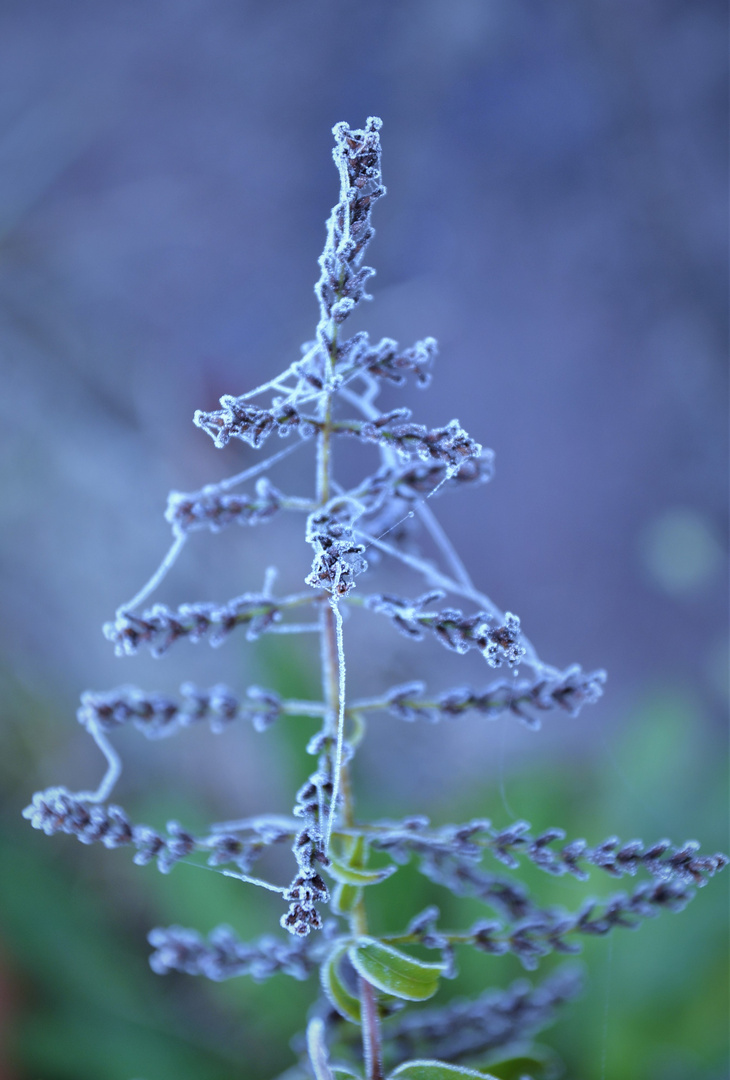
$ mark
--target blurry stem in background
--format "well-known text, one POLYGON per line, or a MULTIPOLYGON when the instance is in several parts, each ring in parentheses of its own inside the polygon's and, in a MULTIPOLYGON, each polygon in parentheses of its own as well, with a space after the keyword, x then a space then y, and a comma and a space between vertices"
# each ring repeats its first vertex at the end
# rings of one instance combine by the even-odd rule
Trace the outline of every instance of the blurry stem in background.
POLYGON ((107 800, 111 794, 122 772, 122 763, 119 755, 96 723, 90 723, 87 728, 97 746, 107 760, 107 771, 95 792, 86 791, 77 793, 76 797, 80 800, 96 803, 101 803, 107 800))

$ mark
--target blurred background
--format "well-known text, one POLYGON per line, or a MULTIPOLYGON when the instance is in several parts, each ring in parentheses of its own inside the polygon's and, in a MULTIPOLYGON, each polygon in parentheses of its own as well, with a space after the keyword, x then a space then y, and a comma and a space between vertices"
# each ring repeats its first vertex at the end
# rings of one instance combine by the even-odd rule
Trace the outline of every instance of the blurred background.
MULTIPOLYGON (((291 363, 317 321, 312 286, 338 179, 331 160, 331 125, 381 115, 387 197, 375 209, 373 302, 355 324, 404 343, 433 334, 441 347, 430 392, 392 391, 383 400, 414 407, 414 420, 436 426, 455 417, 498 456, 494 483, 433 502, 479 586, 515 613, 546 661, 609 670, 606 698, 575 720, 550 715, 538 735, 512 722, 469 720, 435 728, 374 718, 357 774, 363 808, 379 815, 428 812, 436 823, 488 815, 501 826, 519 817, 597 842, 608 836, 702 840, 705 850, 727 849, 727 14, 722 0, 369 0, 124 0, 0 1, 0 458, 1 510, 0 1080, 259 1080, 285 1069, 315 987, 277 978, 262 986, 151 975, 146 930, 175 921, 205 931, 226 920, 245 938, 275 929, 280 912, 271 896, 181 865, 167 878, 116 853, 34 833, 19 814, 39 786, 94 787, 103 770, 98 752, 73 719, 80 691, 129 684, 171 692, 185 679, 315 696, 313 643, 273 637, 251 646, 235 635, 218 651, 182 643, 163 660, 115 658, 99 627, 148 578, 170 540, 163 514, 168 489, 191 490, 244 468, 256 455, 242 444, 219 451, 191 422, 193 411, 255 386, 291 363)), ((702 892, 688 910, 586 949, 586 992, 547 1036, 575 1080, 723 1080, 727 1075, 727 873, 702 892)), ((257 812, 287 812, 309 765, 302 748, 312 729, 292 720, 261 736, 236 728, 216 737, 193 730, 157 745, 126 731, 117 740, 128 766, 115 795, 135 820, 161 826, 173 816, 189 827, 257 812)), ((282 587, 300 580, 309 560, 296 523, 277 521, 260 529, 194 536, 158 599, 222 601, 259 586, 268 563, 282 564, 282 587)), ((432 687, 485 683, 483 663, 411 643, 363 617, 347 624, 349 687, 365 695, 428 671, 432 687)), ((384 928, 443 897, 409 873, 382 918, 384 928)), ((614 891, 598 877, 587 886, 547 878, 531 882, 545 901, 576 909, 585 897, 614 891)), ((467 963, 461 992, 506 985, 520 973, 510 958, 467 963)), ((288 493, 312 490, 311 451, 303 447, 271 479, 288 493)))

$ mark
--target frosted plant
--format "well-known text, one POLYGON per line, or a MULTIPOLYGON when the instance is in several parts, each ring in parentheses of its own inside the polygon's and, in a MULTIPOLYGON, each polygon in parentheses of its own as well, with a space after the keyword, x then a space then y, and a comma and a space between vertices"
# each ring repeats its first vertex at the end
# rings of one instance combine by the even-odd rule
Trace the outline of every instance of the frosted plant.
POLYGON ((274 690, 182 687, 177 699, 128 687, 82 696, 78 717, 109 762, 97 791, 72 792, 60 786, 36 794, 24 814, 38 830, 75 834, 81 842, 132 847, 138 865, 154 861, 165 874, 179 861, 199 858, 239 881, 280 893, 282 934, 244 943, 226 926, 208 936, 175 926, 151 931, 152 969, 161 974, 175 970, 219 980, 247 974, 259 981, 279 972, 301 980, 319 972, 318 995, 289 1077, 443 1080, 457 1077, 542 1075, 549 1066, 530 1040, 577 991, 577 975, 567 968, 535 986, 522 982, 437 1008, 414 1006, 435 996, 441 980, 456 978, 456 948, 469 947, 491 954, 514 953, 529 971, 548 953, 575 953, 584 935, 600 935, 685 906, 695 889, 726 864, 724 855, 699 855, 697 843, 622 843, 613 836, 594 848, 554 827, 537 833, 521 820, 502 830, 483 819, 436 826, 426 817, 364 822, 357 817, 350 771, 369 713, 384 712, 404 721, 445 721, 471 711, 490 719, 509 713, 534 729, 551 710, 575 714, 602 694, 606 673, 554 668, 539 658, 515 614, 504 612, 478 590, 431 510, 432 497, 490 480, 494 457, 454 420, 432 430, 411 420, 409 408, 381 412, 376 404, 381 383, 428 385, 437 344, 429 337, 406 349, 387 338, 373 344, 364 331, 345 337, 343 324, 363 298, 372 269, 363 264, 374 203, 386 192, 381 182, 379 120, 370 117, 364 129, 333 128, 341 195, 330 216, 316 291, 320 314, 315 336, 282 374, 245 394, 221 398, 219 410, 195 413, 195 423, 221 447, 238 438, 258 450, 276 434, 290 445, 252 468, 192 494, 171 493, 166 513, 173 544, 152 580, 103 629, 121 657, 146 648, 159 657, 182 638, 218 645, 231 634, 316 632, 321 640, 322 698, 318 701, 285 700, 274 690), (320 718, 322 728, 306 747, 316 762, 288 817, 266 815, 213 825, 201 836, 171 821, 164 832, 131 822, 122 808, 109 802, 121 765, 108 737, 127 722, 153 740, 206 720, 214 733, 237 721, 250 721, 257 731, 297 715, 320 718), (285 511, 301 516, 313 563, 300 591, 277 596, 271 572, 261 588, 221 604, 202 603, 138 609, 156 589, 194 531, 258 525, 285 511), (412 640, 433 636, 448 651, 482 653, 486 673, 501 671, 485 685, 431 693, 421 681, 392 687, 357 701, 347 697, 345 608, 387 621, 412 640), (412 859, 422 875, 454 894, 478 898, 488 914, 464 931, 443 927, 436 906, 415 914, 408 925, 377 936, 368 927, 367 893, 412 859), (629 890, 569 912, 541 906, 512 874, 522 859, 546 872, 585 880, 593 867, 613 877, 643 878, 629 890), (287 495, 263 475, 308 439, 316 443, 315 495, 287 495), (426 590, 416 598, 368 591, 368 556, 376 552, 422 574, 426 590), (378 447, 381 467, 346 491, 335 479, 334 449, 340 435, 378 447), (268 847, 285 842, 293 847, 293 879, 283 886, 252 875, 254 864, 268 847), (418 554, 417 530, 427 533, 440 563, 418 554), (241 484, 256 481, 247 494, 233 493, 241 484))

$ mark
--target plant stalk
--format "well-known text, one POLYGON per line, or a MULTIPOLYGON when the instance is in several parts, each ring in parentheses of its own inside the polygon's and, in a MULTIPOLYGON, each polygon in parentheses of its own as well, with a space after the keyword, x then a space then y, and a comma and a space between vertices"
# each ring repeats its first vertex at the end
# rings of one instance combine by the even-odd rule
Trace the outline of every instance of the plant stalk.
MULTIPOLYGON (((321 631, 323 670, 323 688, 327 709, 327 732, 335 741, 340 710, 339 666, 338 659, 336 616, 328 600, 321 608, 321 631)), ((376 995, 373 986, 360 976, 358 983, 361 1007, 363 1052, 366 1080, 383 1080, 381 1037, 376 995)), ((317 472, 317 501, 321 506, 328 501, 331 485, 332 394, 328 394, 318 435, 317 472)), ((351 828, 354 824, 354 803, 348 765, 344 760, 340 766, 340 780, 339 787, 344 822, 351 828)), ((358 936, 367 935, 368 929, 364 903, 361 897, 351 916, 351 930, 358 936)), ((334 368, 336 353, 336 335, 330 355, 330 367, 334 368)), ((331 806, 330 813, 336 813, 336 806, 331 806)))

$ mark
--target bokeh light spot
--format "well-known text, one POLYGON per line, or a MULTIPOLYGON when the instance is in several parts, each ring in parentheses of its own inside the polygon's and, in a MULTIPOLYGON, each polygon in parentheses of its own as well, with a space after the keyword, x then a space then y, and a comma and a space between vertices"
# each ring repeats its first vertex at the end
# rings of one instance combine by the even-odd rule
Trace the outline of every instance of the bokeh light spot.
POLYGON ((722 550, 713 530, 704 517, 690 508, 675 507, 668 510, 652 521, 645 530, 642 540, 642 561, 653 583, 672 595, 686 595, 699 592, 712 581, 722 563, 722 550))

